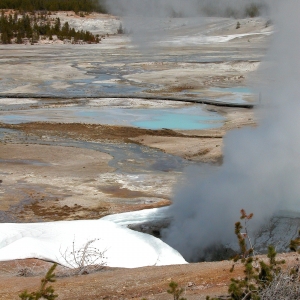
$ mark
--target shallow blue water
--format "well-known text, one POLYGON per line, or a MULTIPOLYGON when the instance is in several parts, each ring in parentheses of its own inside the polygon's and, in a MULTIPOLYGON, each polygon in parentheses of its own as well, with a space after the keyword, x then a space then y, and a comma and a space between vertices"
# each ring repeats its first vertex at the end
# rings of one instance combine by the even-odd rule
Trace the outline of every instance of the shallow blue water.
POLYGON ((89 119, 90 121, 105 124, 128 125, 149 129, 160 129, 164 128, 171 129, 181 129, 185 130, 194 129, 205 129, 221 127, 223 124, 224 118, 218 114, 213 112, 208 112, 202 109, 200 105, 191 107, 160 109, 161 108, 135 109, 109 108, 104 109, 90 110, 84 109, 75 113, 81 119, 89 119))
POLYGON ((201 105, 194 105, 189 107, 177 108, 150 108, 144 109, 130 108, 111 108, 89 107, 70 107, 47 109, 25 110, 15 111, 10 114, 8 113, 0 115, 0 121, 6 123, 15 124, 27 122, 41 121, 58 122, 64 122, 69 123, 76 122, 96 124, 121 125, 126 126, 134 126, 149 129, 159 129, 163 128, 172 129, 181 129, 185 130, 192 129, 205 129, 221 127, 225 118, 215 112, 209 112, 203 109, 201 105))
POLYGON ((163 128, 188 130, 193 129, 204 129, 215 128, 219 127, 223 125, 223 117, 215 113, 211 113, 200 110, 187 108, 185 109, 174 109, 173 111, 165 110, 149 110, 151 111, 142 110, 142 114, 144 115, 144 120, 140 120, 132 122, 133 125, 138 127, 152 129, 159 129, 163 128))

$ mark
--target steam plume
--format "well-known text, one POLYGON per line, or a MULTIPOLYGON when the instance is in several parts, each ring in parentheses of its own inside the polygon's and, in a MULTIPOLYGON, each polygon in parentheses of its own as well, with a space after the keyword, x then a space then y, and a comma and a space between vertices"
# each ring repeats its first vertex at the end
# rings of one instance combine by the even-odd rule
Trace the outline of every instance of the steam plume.
POLYGON ((300 92, 300 37, 299 33, 300 23, 299 15, 300 5, 299 0, 289 0, 273 6, 273 18, 276 28, 272 44, 267 58, 261 80, 266 83, 259 86, 262 93, 262 104, 257 111, 259 118, 259 126, 255 128, 246 128, 230 131, 224 139, 224 164, 220 167, 194 167, 187 170, 181 186, 177 189, 173 204, 170 209, 174 219, 170 227, 163 232, 164 240, 184 255, 186 259, 192 260, 199 256, 204 248, 218 241, 224 243, 231 242, 233 237, 234 223, 239 217, 239 210, 243 208, 249 213, 253 212, 257 227, 267 218, 280 209, 299 210, 300 198, 300 92))

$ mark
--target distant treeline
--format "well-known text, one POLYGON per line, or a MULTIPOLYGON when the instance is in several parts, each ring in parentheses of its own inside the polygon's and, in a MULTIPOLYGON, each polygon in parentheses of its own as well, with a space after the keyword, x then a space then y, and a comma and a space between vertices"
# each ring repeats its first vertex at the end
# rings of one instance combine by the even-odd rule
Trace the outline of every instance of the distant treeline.
POLYGON ((240 7, 230 6, 225 6, 221 8, 214 6, 213 3, 208 2, 204 4, 201 8, 201 11, 205 13, 205 15, 210 16, 215 16, 230 17, 234 18, 257 17, 263 13, 268 11, 268 6, 264 3, 263 2, 265 1, 260 1, 263 3, 250 3, 246 5, 240 7))
POLYGON ((80 41, 88 43, 99 43, 100 40, 99 35, 94 35, 88 31, 77 31, 73 28, 70 28, 68 22, 61 24, 59 17, 51 20, 45 11, 45 14, 32 15, 27 13, 20 16, 16 11, 14 14, 5 15, 3 10, 0 19, 0 40, 2 44, 9 44, 13 43, 22 44, 27 40, 31 43, 36 43, 42 38, 49 38, 51 41, 55 35, 59 40, 70 40, 70 42, 76 43, 80 41))
POLYGON ((0 0, 0 9, 12 9, 24 11, 41 11, 45 10, 50 11, 73 11, 77 13, 81 11, 86 12, 99 12, 104 13, 106 12, 103 3, 104 0, 0 0))

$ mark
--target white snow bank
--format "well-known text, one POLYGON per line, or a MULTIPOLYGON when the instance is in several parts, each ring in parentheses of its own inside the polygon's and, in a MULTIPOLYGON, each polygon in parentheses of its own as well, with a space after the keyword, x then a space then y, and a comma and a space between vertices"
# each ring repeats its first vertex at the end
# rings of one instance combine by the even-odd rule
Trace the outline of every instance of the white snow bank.
POLYGON ((147 234, 136 232, 105 220, 86 220, 82 221, 66 221, 42 223, 6 223, 0 224, 0 261, 4 261, 16 259, 37 258, 52 261, 69 267, 63 256, 65 252, 69 256, 72 251, 73 241, 77 250, 83 248, 87 242, 92 240, 97 239, 91 246, 101 251, 105 251, 105 262, 107 266, 131 268, 155 265, 185 264, 186 262, 178 252, 160 240, 147 234))
POLYGON ((162 208, 157 208, 147 209, 136 211, 122 213, 110 215, 107 216, 102 218, 101 220, 110 221, 122 226, 125 226, 133 224, 137 224, 147 222, 154 222, 161 221, 167 219, 171 217, 168 212, 169 211, 169 207, 160 207, 162 208))

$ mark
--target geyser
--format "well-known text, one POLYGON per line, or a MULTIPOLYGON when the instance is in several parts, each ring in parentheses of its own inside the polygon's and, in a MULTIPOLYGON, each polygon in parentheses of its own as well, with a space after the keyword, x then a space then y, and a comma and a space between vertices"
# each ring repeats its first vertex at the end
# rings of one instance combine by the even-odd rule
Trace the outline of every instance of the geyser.
POLYGON ((300 26, 300 20, 298 14, 300 7, 300 2, 296 0, 288 0, 272 6, 273 13, 272 18, 275 25, 275 31, 271 47, 266 59, 259 73, 261 82, 258 87, 262 95, 262 104, 256 110, 258 118, 258 127, 233 130, 227 134, 224 140, 224 164, 220 167, 212 167, 208 166, 188 168, 182 182, 176 191, 170 211, 173 220, 169 228, 163 231, 163 240, 176 249, 187 259, 191 261, 202 255, 205 248, 216 243, 231 243, 234 239, 234 224, 239 218, 239 212, 242 208, 255 214, 252 224, 256 229, 277 211, 282 209, 293 210, 299 210, 300 196, 300 132, 299 128, 300 94, 299 82, 300 78, 300 39, 298 33, 300 26))

